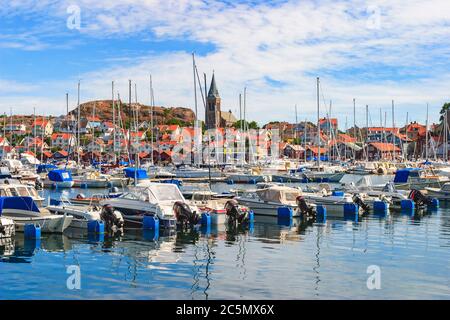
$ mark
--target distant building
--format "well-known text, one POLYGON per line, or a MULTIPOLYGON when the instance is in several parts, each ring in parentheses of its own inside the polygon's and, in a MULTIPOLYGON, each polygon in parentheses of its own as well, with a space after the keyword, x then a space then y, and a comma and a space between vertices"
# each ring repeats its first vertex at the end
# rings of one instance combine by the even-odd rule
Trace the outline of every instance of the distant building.
POLYGON ((38 137, 45 136, 43 137, 48 137, 52 135, 53 131, 53 125, 50 120, 42 119, 43 118, 39 118, 34 121, 31 129, 31 133, 36 136, 38 137))
POLYGON ((215 80, 215 76, 213 74, 209 91, 207 98, 207 107, 205 113, 205 121, 206 129, 212 129, 220 127, 221 117, 221 99, 219 95, 215 80))

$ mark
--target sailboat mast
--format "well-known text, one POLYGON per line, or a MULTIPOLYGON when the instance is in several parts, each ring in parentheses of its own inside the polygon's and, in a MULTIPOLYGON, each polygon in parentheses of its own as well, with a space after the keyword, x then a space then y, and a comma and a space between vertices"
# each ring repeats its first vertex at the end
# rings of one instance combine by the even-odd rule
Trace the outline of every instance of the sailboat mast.
POLYGON ((80 118, 81 114, 80 109, 80 80, 78 81, 77 98, 77 118, 78 116, 77 123, 77 162, 79 165, 80 161, 80 130, 81 132, 80 118))
POLYGON ((114 163, 117 163, 116 150, 116 119, 115 102, 114 85, 114 81, 112 81, 111 94, 112 92, 112 108, 113 132, 113 157, 114 163))
POLYGON ((426 140, 425 155, 427 162, 428 160, 428 112, 429 106, 427 102, 426 117, 426 140))
MULTIPOLYGON (((354 97, 353 102, 353 125, 355 141, 357 142, 356 125, 356 100, 354 97)), ((356 150, 353 150, 353 160, 356 161, 356 150)))
POLYGON ((154 165, 154 160, 153 156, 154 152, 154 143, 153 134, 154 130, 153 119, 153 104, 154 106, 153 99, 153 94, 152 81, 152 77, 150 73, 150 117, 151 139, 151 143, 152 149, 151 147, 152 152, 151 159, 151 164, 154 165))
POLYGON ((369 142, 368 135, 369 129, 368 112, 368 105, 366 105, 366 160, 368 163, 369 159, 369 145, 368 140, 369 142))
POLYGON ((319 94, 320 94, 319 90, 319 86, 320 80, 318 76, 317 79, 317 136, 318 146, 317 163, 319 171, 320 169, 320 107, 319 94))

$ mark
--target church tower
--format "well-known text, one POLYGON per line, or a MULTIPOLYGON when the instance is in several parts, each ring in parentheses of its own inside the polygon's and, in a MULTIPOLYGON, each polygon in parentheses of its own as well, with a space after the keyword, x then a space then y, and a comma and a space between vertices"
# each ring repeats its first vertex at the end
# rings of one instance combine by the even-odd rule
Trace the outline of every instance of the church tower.
POLYGON ((205 114, 205 119, 206 129, 214 129, 220 127, 221 113, 221 99, 218 92, 215 80, 214 72, 212 78, 207 98, 207 108, 205 114))

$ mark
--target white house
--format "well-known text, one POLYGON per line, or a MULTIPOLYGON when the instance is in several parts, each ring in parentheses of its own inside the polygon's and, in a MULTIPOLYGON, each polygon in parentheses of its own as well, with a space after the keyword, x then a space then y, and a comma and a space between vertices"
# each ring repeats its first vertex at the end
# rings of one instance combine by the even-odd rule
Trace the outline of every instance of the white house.
POLYGON ((52 147, 56 147, 62 149, 66 149, 66 148, 75 146, 76 142, 76 139, 74 135, 69 133, 53 133, 51 137, 52 143, 52 147))

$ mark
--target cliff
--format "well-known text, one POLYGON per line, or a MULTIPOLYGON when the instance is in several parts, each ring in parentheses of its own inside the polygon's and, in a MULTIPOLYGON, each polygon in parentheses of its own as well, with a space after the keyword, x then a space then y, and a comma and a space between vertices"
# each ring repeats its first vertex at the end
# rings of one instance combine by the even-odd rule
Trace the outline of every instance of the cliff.
MULTIPOLYGON (((195 116, 194 112, 191 109, 182 107, 171 107, 153 106, 153 120, 155 124, 163 124, 171 120, 176 120, 185 123, 193 123, 195 116)), ((103 121, 106 120, 112 121, 113 117, 112 108, 112 100, 99 100, 97 101, 92 101, 84 103, 80 105, 80 111, 81 117, 92 116, 95 106, 95 115, 103 121)), ((130 109, 127 103, 121 102, 120 105, 121 116, 123 121, 127 122, 129 117, 133 115, 133 110, 138 110, 139 122, 150 121, 151 107, 146 105, 132 103, 130 109)), ((77 110, 76 108, 68 113, 77 117, 77 110)), ((117 117, 118 104, 115 100, 116 116, 117 117)))

